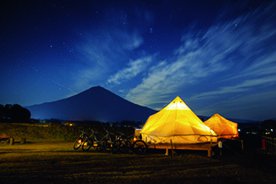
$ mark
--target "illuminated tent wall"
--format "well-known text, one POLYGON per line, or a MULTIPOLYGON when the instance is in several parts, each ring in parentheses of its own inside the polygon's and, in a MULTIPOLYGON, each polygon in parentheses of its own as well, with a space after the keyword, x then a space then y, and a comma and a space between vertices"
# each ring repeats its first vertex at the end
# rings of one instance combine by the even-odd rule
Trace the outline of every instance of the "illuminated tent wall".
POLYGON ((176 143, 189 144, 194 143, 217 142, 216 133, 203 123, 184 102, 180 97, 176 97, 176 98, 160 111, 150 116, 147 120, 144 126, 141 131, 142 138, 145 142, 152 143, 171 143, 169 142, 176 143))
POLYGON ((219 138, 230 139, 239 137, 238 136, 238 124, 227 119, 218 114, 214 114, 214 115, 209 118, 209 119, 204 122, 205 124, 206 125, 212 129, 217 134, 219 138))

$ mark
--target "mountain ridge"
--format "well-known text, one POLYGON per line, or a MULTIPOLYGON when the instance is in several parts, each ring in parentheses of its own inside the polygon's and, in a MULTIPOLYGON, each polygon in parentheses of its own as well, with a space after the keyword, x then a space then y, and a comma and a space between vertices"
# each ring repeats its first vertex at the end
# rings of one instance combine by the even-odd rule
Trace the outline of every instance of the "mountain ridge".
POLYGON ((150 108, 138 105, 123 98, 100 86, 95 86, 90 88, 75 95, 62 99, 51 102, 47 102, 25 107, 30 110, 32 114, 32 118, 43 119, 53 119, 70 120, 87 121, 91 120, 96 121, 125 121, 123 120, 132 121, 144 121, 152 114, 156 112, 150 108))

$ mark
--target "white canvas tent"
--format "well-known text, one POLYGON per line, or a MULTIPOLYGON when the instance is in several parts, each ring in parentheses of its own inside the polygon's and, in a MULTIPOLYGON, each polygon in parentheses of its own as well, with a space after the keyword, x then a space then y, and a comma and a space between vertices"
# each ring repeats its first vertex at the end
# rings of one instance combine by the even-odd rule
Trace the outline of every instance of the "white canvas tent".
POLYGON ((219 114, 215 114, 212 116, 207 120, 204 123, 213 130, 215 131, 218 136, 218 138, 231 139, 237 138, 239 137, 238 130, 238 124, 223 117, 219 114))
POLYGON ((202 122, 198 117, 185 103, 180 97, 177 97, 165 107, 158 112, 150 116, 147 120, 144 126, 141 131, 142 139, 143 140, 148 143, 164 143, 191 144, 198 143, 217 142, 216 133, 202 122))

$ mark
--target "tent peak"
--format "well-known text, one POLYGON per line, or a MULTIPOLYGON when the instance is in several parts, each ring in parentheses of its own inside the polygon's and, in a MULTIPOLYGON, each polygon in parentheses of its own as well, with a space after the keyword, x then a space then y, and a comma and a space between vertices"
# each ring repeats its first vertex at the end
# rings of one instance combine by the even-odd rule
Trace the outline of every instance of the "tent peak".
POLYGON ((180 96, 176 96, 174 99, 174 100, 171 101, 173 102, 184 102, 181 98, 180 96))
POLYGON ((218 113, 213 114, 214 118, 216 116, 220 117, 222 116, 218 113))
POLYGON ((216 117, 222 119, 227 119, 218 113, 216 113, 212 115, 212 117, 216 117))
POLYGON ((188 110, 190 109, 182 99, 178 96, 168 104, 165 108, 165 109, 170 110, 178 110, 176 109, 181 110, 188 110))

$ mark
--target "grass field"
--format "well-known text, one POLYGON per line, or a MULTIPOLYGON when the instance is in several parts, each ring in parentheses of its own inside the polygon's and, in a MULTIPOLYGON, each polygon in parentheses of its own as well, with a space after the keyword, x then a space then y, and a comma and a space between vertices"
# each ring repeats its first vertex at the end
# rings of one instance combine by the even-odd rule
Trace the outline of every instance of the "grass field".
POLYGON ((74 151, 72 148, 73 142, 29 142, 26 144, 20 144, 16 143, 16 145, 0 144, 0 178, 1 184, 10 183, 101 183, 166 183, 275 183, 274 168, 273 161, 269 160, 263 161, 267 158, 258 158, 245 155, 229 155, 219 159, 209 158, 204 154, 193 152, 188 152, 176 153, 172 158, 164 156, 164 152, 156 152, 145 155, 127 154, 118 154, 74 151))

